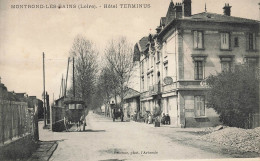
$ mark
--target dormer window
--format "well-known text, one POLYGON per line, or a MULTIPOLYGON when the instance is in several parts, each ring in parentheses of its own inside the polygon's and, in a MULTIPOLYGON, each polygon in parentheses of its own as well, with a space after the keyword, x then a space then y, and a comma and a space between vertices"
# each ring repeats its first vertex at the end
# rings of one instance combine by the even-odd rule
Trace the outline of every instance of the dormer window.
POLYGON ((194 48, 195 49, 203 49, 203 42, 204 44, 203 39, 204 41, 203 36, 203 32, 201 31, 194 31, 193 34, 194 48))

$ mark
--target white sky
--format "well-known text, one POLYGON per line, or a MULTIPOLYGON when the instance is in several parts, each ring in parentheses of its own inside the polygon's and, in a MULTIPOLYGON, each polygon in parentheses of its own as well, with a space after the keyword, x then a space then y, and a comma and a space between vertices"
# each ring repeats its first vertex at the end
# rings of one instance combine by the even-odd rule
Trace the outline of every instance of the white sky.
MULTIPOLYGON (((34 95, 40 98, 43 90, 42 67, 42 53, 45 52, 46 56, 46 89, 52 98, 53 92, 56 99, 59 94, 61 75, 66 73, 68 53, 71 46, 76 35, 81 34, 94 42, 101 53, 106 43, 109 39, 117 37, 121 35, 126 36, 133 44, 143 37, 149 35, 150 29, 154 30, 159 24, 160 17, 165 16, 167 11, 170 0, 0 0, 0 74, 2 81, 7 87, 9 91, 21 92, 25 92, 30 95, 34 95), (94 9, 22 9, 10 9, 10 4, 49 4, 96 4, 97 6, 105 4, 124 4, 128 3, 151 4, 151 8, 147 9, 104 9, 100 8, 94 9)), ((259 19, 259 0, 192 0, 192 14, 204 12, 205 2, 207 3, 207 11, 210 12, 222 14, 224 4, 228 3, 232 6, 231 11, 232 16, 242 17, 252 19, 259 19)), ((181 0, 174 0, 174 2, 181 2, 181 0)))

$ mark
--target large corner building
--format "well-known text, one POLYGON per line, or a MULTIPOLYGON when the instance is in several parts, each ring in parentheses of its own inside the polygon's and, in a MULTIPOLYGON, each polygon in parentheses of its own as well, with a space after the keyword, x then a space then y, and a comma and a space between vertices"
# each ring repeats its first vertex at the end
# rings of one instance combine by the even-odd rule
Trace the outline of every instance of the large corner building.
POLYGON ((191 0, 183 0, 182 3, 173 3, 171 0, 166 16, 157 21, 160 23, 156 30, 156 34, 143 37, 135 46, 135 54, 139 54, 140 68, 140 82, 141 86, 140 103, 140 112, 142 116, 148 111, 153 112, 157 108, 161 108, 164 114, 169 114, 172 126, 181 127, 201 127, 219 125, 219 119, 217 113, 212 109, 206 108, 204 92, 207 88, 204 84, 205 78, 211 74, 215 74, 227 70, 231 70, 234 64, 247 63, 253 68, 259 68, 259 51, 260 45, 259 21, 236 17, 231 16, 231 6, 228 4, 223 4, 223 14, 219 14, 211 13, 206 11, 201 13, 195 14, 191 13, 192 4, 191 0))

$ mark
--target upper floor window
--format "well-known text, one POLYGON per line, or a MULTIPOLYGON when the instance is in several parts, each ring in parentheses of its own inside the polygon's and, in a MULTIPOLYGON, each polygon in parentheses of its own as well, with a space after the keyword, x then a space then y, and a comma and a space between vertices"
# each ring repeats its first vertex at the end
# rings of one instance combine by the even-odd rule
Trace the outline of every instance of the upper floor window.
POLYGON ((147 70, 149 70, 149 55, 146 59, 147 70))
POLYGON ((157 62, 161 61, 160 60, 160 52, 157 52, 157 62))
POLYGON ((234 47, 239 47, 239 39, 240 38, 236 37, 234 39, 234 47))
POLYGON ((194 48, 197 49, 202 49, 203 47, 203 32, 201 31, 194 31, 193 34, 194 39, 193 37, 194 41, 194 48))
POLYGON ((142 82, 141 87, 142 85, 142 91, 144 91, 144 77, 142 77, 142 82))
POLYGON ((148 75, 147 78, 147 90, 149 90, 150 82, 150 75, 148 75))
POLYGON ((194 97, 195 103, 194 102, 195 107, 194 107, 195 109, 195 117, 205 116, 205 97, 203 96, 196 96, 194 97))
POLYGON ((250 50, 255 50, 256 48, 256 38, 255 33, 248 33, 247 38, 248 42, 247 40, 247 49, 250 50))
POLYGON ((168 63, 165 63, 164 66, 164 71, 165 77, 168 76, 168 63))
POLYGON ((195 71, 194 72, 195 76, 195 80, 202 80, 203 78, 203 61, 195 61, 195 71))
POLYGON ((141 65, 141 72, 143 75, 144 71, 144 62, 142 60, 141 65))
POLYGON ((221 35, 221 49, 230 49, 230 34, 228 33, 223 33, 219 34, 221 35))

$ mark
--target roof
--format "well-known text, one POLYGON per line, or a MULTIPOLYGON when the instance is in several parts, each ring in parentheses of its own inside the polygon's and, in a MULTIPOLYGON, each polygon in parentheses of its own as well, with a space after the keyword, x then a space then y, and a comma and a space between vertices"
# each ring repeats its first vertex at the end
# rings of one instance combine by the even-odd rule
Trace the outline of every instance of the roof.
POLYGON ((210 22, 225 23, 242 24, 255 25, 259 25, 260 23, 260 21, 249 19, 237 17, 224 15, 223 14, 219 14, 207 12, 203 12, 201 13, 195 14, 189 17, 186 17, 177 19, 173 19, 170 23, 166 25, 163 29, 158 35, 159 36, 161 36, 165 34, 168 30, 169 29, 175 24, 180 21, 203 22, 210 22))
POLYGON ((147 49, 148 37, 147 35, 146 37, 144 37, 141 39, 140 39, 138 43, 140 44, 138 45, 139 47, 140 52, 142 52, 146 50, 147 49))
POLYGON ((203 12, 201 13, 195 14, 190 17, 185 17, 181 19, 185 19, 188 20, 203 21, 220 22, 237 23, 259 23, 259 21, 250 19, 243 18, 231 16, 227 16, 227 15, 213 13, 207 12, 203 12))
POLYGON ((173 1, 171 1, 168 8, 165 20, 165 23, 166 25, 170 23, 171 21, 175 16, 174 5, 173 1))
POLYGON ((131 88, 128 88, 127 92, 126 90, 126 94, 124 98, 125 99, 127 99, 136 97, 140 96, 140 92, 137 91, 131 88))
POLYGON ((160 26, 165 26, 166 24, 166 17, 161 17, 160 22, 160 26))
POLYGON ((147 36, 145 37, 144 37, 137 42, 134 47, 134 61, 139 61, 140 59, 140 57, 141 53, 146 51, 148 47, 147 48, 148 41, 149 41, 147 36))

